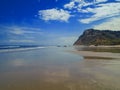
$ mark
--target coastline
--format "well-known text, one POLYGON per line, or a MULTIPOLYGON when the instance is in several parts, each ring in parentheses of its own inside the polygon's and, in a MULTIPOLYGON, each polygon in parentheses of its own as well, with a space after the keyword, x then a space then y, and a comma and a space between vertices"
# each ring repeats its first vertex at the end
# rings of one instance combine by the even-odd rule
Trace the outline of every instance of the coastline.
POLYGON ((113 59, 120 60, 120 53, 114 50, 114 49, 118 49, 119 50, 120 49, 120 45, 108 46, 103 46, 105 45, 99 46, 92 46, 94 45, 89 46, 85 46, 81 45, 82 46, 74 46, 75 50, 71 51, 70 52, 83 56, 84 59, 100 59, 113 60, 113 59), (111 49, 113 50, 110 50, 111 49))
POLYGON ((107 47, 118 47, 119 49, 120 45, 96 45, 98 46, 92 45, 87 45, 89 46, 85 45, 74 45, 74 47, 104 47, 102 48, 107 47))
MULTIPOLYGON (((106 59, 108 59, 106 58, 111 59, 120 59, 120 54, 118 53, 113 53, 103 52, 99 52, 85 51, 70 51, 70 52, 83 56, 85 58, 86 57, 95 57, 97 60, 97 56, 99 60, 100 58, 103 59, 101 58, 106 59)), ((95 58, 91 58, 93 59, 95 58)))

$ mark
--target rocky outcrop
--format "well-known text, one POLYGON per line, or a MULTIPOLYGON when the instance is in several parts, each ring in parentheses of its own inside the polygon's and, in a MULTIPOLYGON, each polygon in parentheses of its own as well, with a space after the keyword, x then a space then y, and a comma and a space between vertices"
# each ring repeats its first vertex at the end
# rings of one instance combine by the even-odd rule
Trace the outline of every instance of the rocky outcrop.
POLYGON ((83 32, 83 33, 74 44, 75 45, 120 45, 120 31, 116 31, 104 30, 98 30, 92 29, 88 29, 83 32))

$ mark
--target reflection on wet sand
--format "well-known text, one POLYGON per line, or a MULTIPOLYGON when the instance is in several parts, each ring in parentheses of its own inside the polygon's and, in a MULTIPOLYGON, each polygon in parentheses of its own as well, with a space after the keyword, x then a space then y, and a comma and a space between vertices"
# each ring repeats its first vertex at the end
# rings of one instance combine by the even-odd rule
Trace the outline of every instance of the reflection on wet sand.
MULTIPOLYGON (((0 54, 1 59, 0 62, 0 90, 120 90, 120 85, 119 87, 120 81, 120 77, 119 79, 120 74, 119 70, 120 66, 120 61, 118 60, 104 60, 106 59, 100 60, 95 60, 81 59, 83 58, 78 55, 80 54, 75 54, 70 52, 66 52, 66 48, 62 49, 63 48, 51 48, 47 49, 43 49, 23 52, 12 53, 8 53, 0 54)), ((67 50, 71 50, 71 48, 67 48, 67 50)))

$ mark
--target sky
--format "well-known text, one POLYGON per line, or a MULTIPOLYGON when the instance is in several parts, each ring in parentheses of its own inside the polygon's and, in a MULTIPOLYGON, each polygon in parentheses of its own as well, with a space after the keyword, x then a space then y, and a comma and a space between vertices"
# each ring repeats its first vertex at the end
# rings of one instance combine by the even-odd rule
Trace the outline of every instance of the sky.
POLYGON ((87 29, 94 28, 94 29, 103 30, 107 30, 120 31, 120 0, 0 0, 0 45, 16 45, 20 44, 25 45, 72 45, 83 32, 87 29))

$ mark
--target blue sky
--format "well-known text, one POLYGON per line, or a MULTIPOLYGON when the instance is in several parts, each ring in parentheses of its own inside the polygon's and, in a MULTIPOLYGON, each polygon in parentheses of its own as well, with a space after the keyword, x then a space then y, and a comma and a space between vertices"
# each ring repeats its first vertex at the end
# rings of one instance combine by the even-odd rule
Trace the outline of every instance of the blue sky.
POLYGON ((53 45, 63 45, 67 44, 68 45, 72 45, 79 36, 85 29, 92 28, 103 30, 120 30, 120 0, 0 0, 0 44, 4 45, 9 44, 26 44, 53 45))

